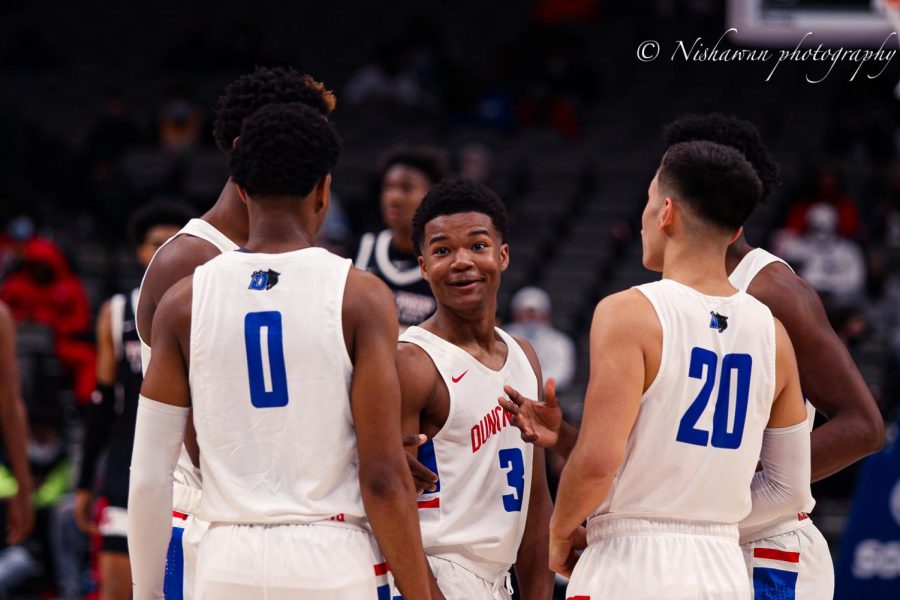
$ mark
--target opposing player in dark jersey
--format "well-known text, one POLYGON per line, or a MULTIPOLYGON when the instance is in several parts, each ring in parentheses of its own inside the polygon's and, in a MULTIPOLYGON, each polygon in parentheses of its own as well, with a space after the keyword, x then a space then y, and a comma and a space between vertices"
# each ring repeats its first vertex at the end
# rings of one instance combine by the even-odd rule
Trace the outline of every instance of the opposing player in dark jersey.
MULTIPOLYGON (((139 290, 135 289, 129 294, 119 294, 106 301, 101 307, 97 322, 97 338, 98 354, 97 376, 98 386, 89 409, 83 446, 82 465, 75 496, 77 525, 87 534, 100 534, 102 538, 100 557, 101 597, 106 600, 131 598, 131 580, 126 535, 126 513, 128 484, 138 396, 142 379, 140 344, 135 325, 135 309, 139 290), (98 458, 105 449, 106 453, 105 470, 100 478, 99 493, 104 500, 98 528, 92 523, 92 515, 98 458)), ((192 211, 183 205, 171 203, 153 203, 140 208, 131 219, 131 235, 137 246, 137 259, 145 269, 156 251, 193 216, 192 211)))
POLYGON ((401 331, 409 326, 418 324, 430 316, 435 310, 435 301, 428 283, 422 279, 414 249, 410 241, 413 215, 430 187, 442 179, 445 174, 443 163, 436 151, 429 149, 401 149, 387 155, 381 173, 381 192, 380 201, 382 217, 388 228, 378 233, 367 233, 361 239, 355 262, 356 267, 371 272, 386 282, 393 292, 398 311, 401 331))

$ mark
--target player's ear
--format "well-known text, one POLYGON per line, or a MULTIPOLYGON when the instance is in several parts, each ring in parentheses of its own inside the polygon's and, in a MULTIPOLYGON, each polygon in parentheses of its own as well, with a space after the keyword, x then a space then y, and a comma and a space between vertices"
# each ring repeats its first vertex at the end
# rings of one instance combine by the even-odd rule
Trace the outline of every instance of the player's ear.
POLYGON ((239 144, 240 136, 238 136, 234 138, 232 144, 232 149, 239 147, 239 144))
POLYGON ((248 196, 246 191, 243 187, 236 183, 235 184, 236 188, 239 196, 242 202, 246 205, 248 202, 248 196))
POLYGON ((500 271, 503 272, 508 269, 509 263, 509 247, 507 243, 503 243, 500 247, 500 271))
POLYGON ((740 238, 743 233, 744 228, 742 225, 733 235, 730 240, 729 244, 733 243, 738 239, 740 238))
POLYGON ((429 281, 429 277, 424 257, 421 253, 418 257, 418 262, 420 270, 422 276, 425 281, 429 281))
POLYGON ((317 183, 315 191, 315 204, 314 208, 316 213, 325 212, 330 205, 330 189, 332 178, 331 173, 328 173, 317 183))
POLYGON ((675 209, 675 205, 671 197, 667 196, 664 200, 664 203, 659 216, 660 227, 665 228, 670 226, 674 223, 675 209))

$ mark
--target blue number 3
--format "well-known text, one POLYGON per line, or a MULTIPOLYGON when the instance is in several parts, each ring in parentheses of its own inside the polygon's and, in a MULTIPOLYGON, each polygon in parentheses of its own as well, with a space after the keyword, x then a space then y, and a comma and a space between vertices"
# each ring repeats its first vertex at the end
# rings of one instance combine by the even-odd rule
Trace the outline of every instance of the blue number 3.
POLYGON ((508 485, 514 489, 516 493, 510 494, 506 494, 502 496, 503 505, 506 512, 519 512, 522 508, 525 479, 524 462, 522 450, 518 448, 508 448, 499 450, 499 460, 501 468, 505 469, 510 466, 510 470, 506 473, 508 485))
MULTIPOLYGON (((752 365, 752 357, 747 354, 726 354, 722 360, 719 387, 714 410, 711 445, 716 448, 737 449, 741 444, 748 406, 749 388, 752 365), (735 394, 734 419, 733 429, 729 432, 728 427, 732 372, 737 371, 737 388, 735 394)), ((680 421, 676 441, 705 447, 710 445, 710 433, 695 427, 708 404, 716 378, 718 356, 710 350, 697 347, 692 349, 689 376, 696 379, 704 379, 703 371, 706 366, 705 381, 698 395, 688 408, 680 421)))
POLYGON ((245 316, 244 326, 246 353, 248 364, 249 386, 251 402, 254 407, 261 408, 282 407, 288 405, 288 394, 282 333, 282 317, 279 311, 250 312, 245 316), (264 328, 266 333, 265 348, 269 360, 264 362, 263 349, 263 332, 264 328), (269 381, 265 381, 268 373, 269 381))

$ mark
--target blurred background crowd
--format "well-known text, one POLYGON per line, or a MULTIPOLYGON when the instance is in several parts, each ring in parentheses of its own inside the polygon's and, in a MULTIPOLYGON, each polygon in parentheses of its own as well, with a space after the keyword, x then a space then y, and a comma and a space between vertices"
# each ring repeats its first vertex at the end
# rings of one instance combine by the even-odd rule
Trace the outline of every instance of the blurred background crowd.
MULTIPOLYGON (((454 174, 485 182, 500 193, 511 211, 511 267, 504 275, 499 308, 502 321, 535 344, 547 376, 556 376, 568 418, 577 420, 587 377, 587 334, 594 303, 609 293, 655 278, 642 268, 639 223, 647 187, 663 148, 661 126, 685 112, 720 111, 755 122, 781 166, 781 186, 774 201, 757 212, 747 227, 747 239, 784 257, 821 293, 834 328, 849 348, 889 423, 896 418, 900 393, 900 106, 890 93, 899 72, 896 64, 874 80, 837 73, 819 85, 807 84, 804 64, 782 66, 773 81, 763 81, 769 70, 750 63, 637 63, 633 51, 643 39, 659 39, 665 49, 673 39, 718 38, 726 28, 722 3, 705 0, 648 0, 615 3, 596 0, 519 1, 517 8, 463 0, 445 8, 436 2, 353 3, 265 3, 249 12, 210 3, 162 3, 152 13, 90 1, 65 5, 15 0, 0 5, 0 299, 9 305, 17 325, 17 351, 30 427, 28 454, 35 483, 39 525, 31 541, 0 554, 0 596, 81 598, 93 590, 90 540, 74 526, 72 497, 85 411, 96 382, 95 317, 105 298, 137 287, 142 271, 127 224, 141 206, 164 201, 202 212, 215 201, 227 177, 226 158, 215 146, 210 132, 215 100, 226 83, 258 64, 291 65, 325 82, 337 95, 336 124, 345 148, 333 181, 334 203, 320 242, 341 255, 377 260, 379 231, 390 229, 397 240, 408 239, 407 213, 441 175, 454 174)), ((852 468, 813 486, 818 503, 814 517, 837 551, 857 477, 852 468)), ((415 268, 402 241, 392 249, 391 263, 399 270, 415 268)), ((414 297, 408 310, 423 309, 414 297)))

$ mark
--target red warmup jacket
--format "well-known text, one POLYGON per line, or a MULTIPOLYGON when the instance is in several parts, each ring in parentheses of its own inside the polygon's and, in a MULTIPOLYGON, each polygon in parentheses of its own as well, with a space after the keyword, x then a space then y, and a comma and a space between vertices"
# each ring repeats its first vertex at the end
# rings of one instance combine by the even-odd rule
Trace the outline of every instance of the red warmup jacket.
POLYGON ((22 267, 10 274, 0 291, 0 299, 7 303, 16 322, 31 322, 46 325, 54 332, 57 356, 72 378, 76 397, 81 402, 87 402, 96 384, 96 355, 94 345, 78 337, 89 335, 91 324, 91 311, 85 290, 80 280, 71 273, 65 258, 57 247, 47 240, 36 238, 25 243, 22 267))

